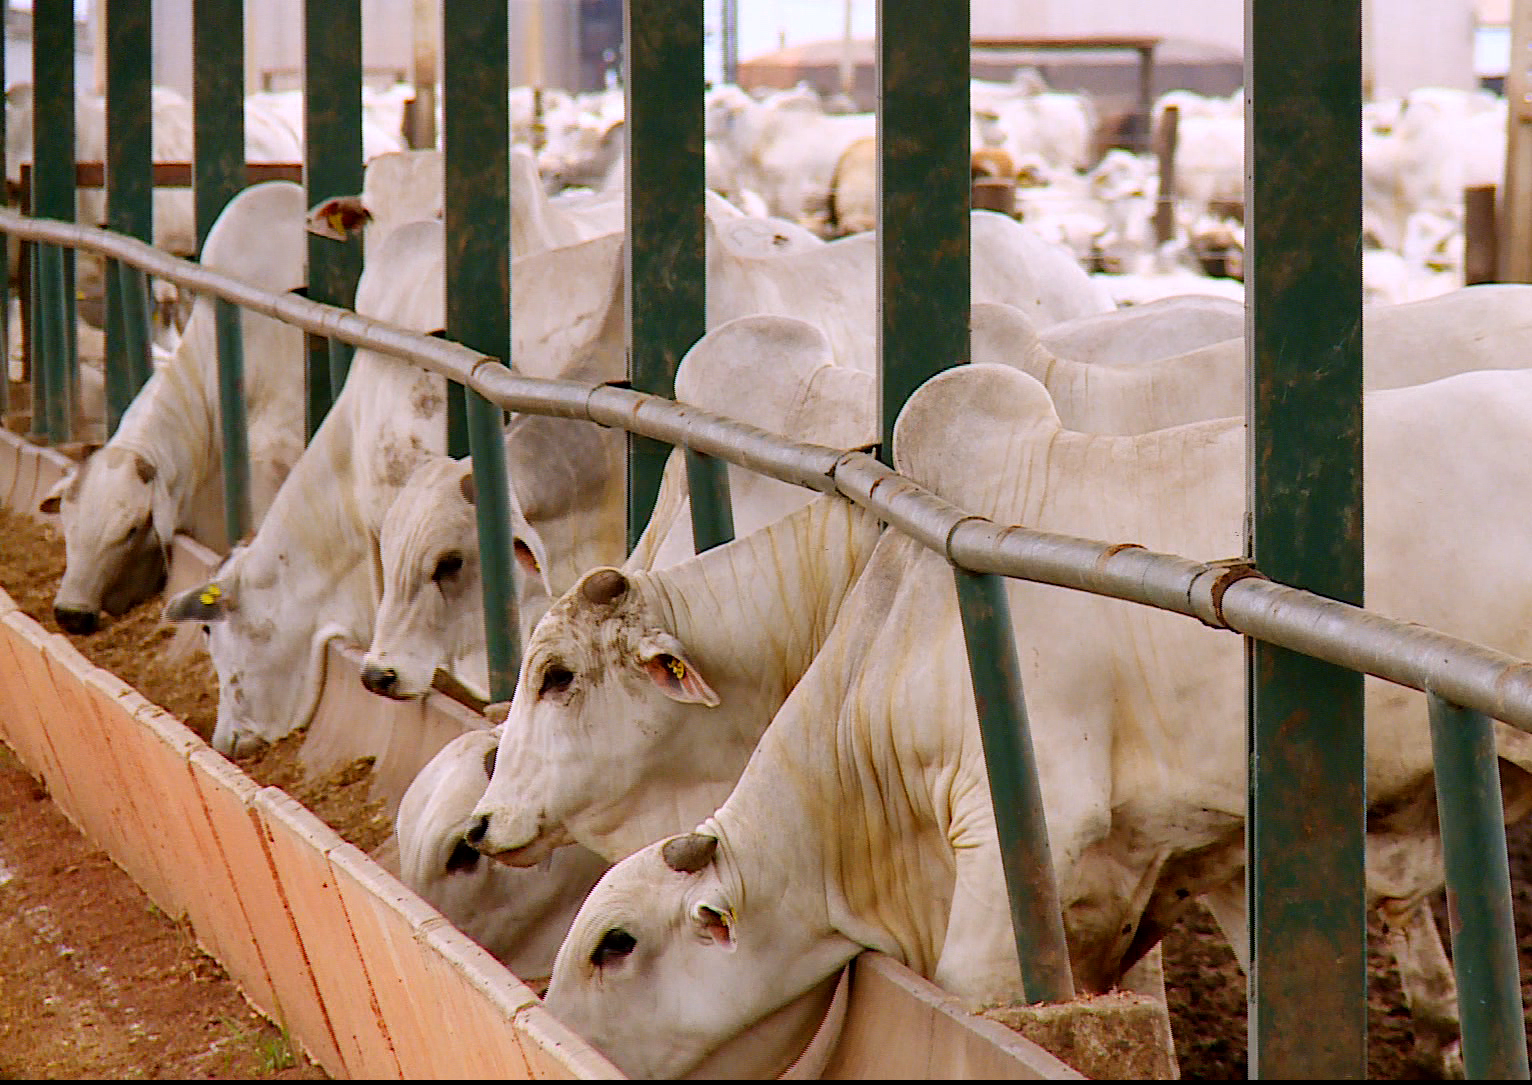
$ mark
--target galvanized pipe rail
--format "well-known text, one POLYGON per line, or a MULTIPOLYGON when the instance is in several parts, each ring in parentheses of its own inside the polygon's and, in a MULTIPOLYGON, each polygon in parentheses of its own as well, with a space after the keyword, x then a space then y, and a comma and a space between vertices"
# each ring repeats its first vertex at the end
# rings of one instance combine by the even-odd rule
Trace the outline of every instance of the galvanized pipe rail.
POLYGON ((749 470, 824 493, 840 493, 968 571, 1020 578, 1152 606, 1441 697, 1532 734, 1532 663, 1449 635, 1266 580, 1242 561, 1207 562, 1151 551, 1131 543, 1109 543, 1003 524, 970 514, 899 475, 866 453, 795 441, 703 410, 616 386, 519 376, 493 358, 440 338, 419 334, 289 293, 273 293, 105 230, 0 211, 0 232, 45 244, 90 249, 188 289, 213 296, 311 332, 397 357, 458 382, 507 410, 590 421, 712 456, 749 470))

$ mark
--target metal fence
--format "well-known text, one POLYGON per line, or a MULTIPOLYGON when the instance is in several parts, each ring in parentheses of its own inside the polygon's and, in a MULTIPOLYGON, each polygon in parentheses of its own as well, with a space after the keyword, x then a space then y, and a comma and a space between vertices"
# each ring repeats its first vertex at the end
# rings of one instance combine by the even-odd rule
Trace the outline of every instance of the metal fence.
MULTIPOLYGON (((1359 4, 1354 0, 1247 0, 1250 194, 1250 562, 1213 564, 993 523, 947 504, 865 453, 797 443, 669 402, 678 360, 705 330, 701 6, 696 0, 633 0, 627 5, 629 388, 526 379, 505 366, 510 339, 505 12, 444 6, 449 340, 406 333, 348 311, 357 267, 344 251, 315 250, 310 299, 266 293, 150 248, 147 211, 147 126, 108 127, 113 233, 0 212, 0 231, 35 242, 36 418, 50 441, 67 438, 74 314, 65 250, 89 248, 123 269, 109 301, 108 387, 130 396, 145 375, 141 276, 146 273, 220 299, 225 423, 237 427, 237 305, 310 331, 311 433, 345 376, 346 345, 367 347, 420 365, 467 390, 450 418, 450 447, 473 454, 488 615, 513 614, 500 411, 511 410, 587 420, 630 432, 630 532, 646 523, 668 445, 686 449, 699 546, 729 536, 720 460, 858 502, 954 564, 983 728, 1024 982, 1030 998, 1057 999, 1072 993, 1055 888, 1032 889, 1051 865, 1027 742, 1025 714, 1001 577, 1026 578, 1155 606, 1246 636, 1249 651, 1251 765, 1248 876, 1251 922, 1251 1074, 1365 1077, 1363 672, 1429 694, 1448 884, 1458 909, 1452 937, 1469 1075, 1528 1075, 1491 717, 1532 732, 1532 664, 1361 609, 1359 4)), ((967 22, 940 5, 884 0, 879 12, 879 338, 884 457, 900 405, 927 377, 968 357, 967 22)), ((309 70, 331 77, 309 81, 307 174, 309 203, 361 188, 357 0, 309 0, 309 70)), ((70 0, 36 0, 36 211, 54 221, 73 216, 72 86, 54 70, 70 0)), ((198 213, 216 214, 238 173, 241 143, 223 133, 197 145, 198 213)), ((106 40, 124 61, 146 50, 147 0, 110 4, 106 40)), ((129 63, 108 64, 111 115, 148 116, 148 83, 129 63)), ((517 670, 514 622, 489 621, 492 694, 508 699, 517 670)), ((197 0, 198 28, 238 27, 239 0, 197 0)), ((239 82, 199 75, 197 109, 216 112, 239 82)), ((229 485, 238 488, 243 467, 230 456, 229 485)), ((214 72, 199 28, 199 58, 214 72)))

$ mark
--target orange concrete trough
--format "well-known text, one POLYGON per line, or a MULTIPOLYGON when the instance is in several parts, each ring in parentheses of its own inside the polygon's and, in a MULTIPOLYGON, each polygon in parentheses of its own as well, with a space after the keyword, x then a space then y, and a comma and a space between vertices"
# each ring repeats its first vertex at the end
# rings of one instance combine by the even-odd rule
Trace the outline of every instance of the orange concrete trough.
MULTIPOLYGON (((109 853, 166 915, 187 917, 200 944, 221 962, 254 1006, 287 1030, 334 1077, 620 1078, 616 1068, 550 1015, 532 991, 378 864, 279 789, 256 784, 173 717, 85 658, 61 635, 49 634, 0 591, 0 735, 82 832, 109 853)), ((1080 1076, 1046 1051, 1001 1025, 962 1011, 955 999, 887 957, 864 953, 854 970, 838 1049, 830 1057, 829 1074, 841 1078, 896 1077, 1075 1078, 1080 1076)), ((333 763, 370 753, 378 757, 374 786, 396 801, 416 769, 462 728, 486 725, 482 718, 437 694, 425 702, 393 706, 361 690, 354 648, 330 651, 326 693, 307 740, 317 760, 333 763), (376 726, 340 727, 363 712, 376 726)), ((0 496, 12 510, 31 514, 67 464, 63 457, 0 432, 0 496)), ((215 556, 188 540, 177 540, 177 577, 191 583, 215 556)))

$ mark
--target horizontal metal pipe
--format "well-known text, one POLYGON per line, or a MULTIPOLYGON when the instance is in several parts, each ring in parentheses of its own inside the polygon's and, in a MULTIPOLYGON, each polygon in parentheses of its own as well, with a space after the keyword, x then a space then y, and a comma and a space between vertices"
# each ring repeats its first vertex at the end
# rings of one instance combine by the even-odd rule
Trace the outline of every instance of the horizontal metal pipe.
POLYGON ((1004 525, 970 514, 901 477, 868 455, 794 441, 691 407, 614 386, 525 377, 477 351, 286 293, 273 294, 105 230, 0 211, 0 231, 30 240, 96 251, 197 292, 210 294, 312 332, 398 357, 468 386, 504 409, 584 420, 621 428, 821 492, 839 492, 965 569, 1073 588, 1176 612, 1298 652, 1431 693, 1532 733, 1532 664, 1460 639, 1261 579, 1241 561, 1203 562, 1153 552, 1130 543, 1107 543, 1004 525))

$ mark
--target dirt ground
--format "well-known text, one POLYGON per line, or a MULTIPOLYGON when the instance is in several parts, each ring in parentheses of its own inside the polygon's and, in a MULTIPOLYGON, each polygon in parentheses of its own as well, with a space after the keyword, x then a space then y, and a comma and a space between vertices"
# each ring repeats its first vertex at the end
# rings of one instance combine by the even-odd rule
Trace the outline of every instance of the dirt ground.
MULTIPOLYGON (((214 961, 197 951, 188 933, 159 913, 103 855, 78 836, 4 748, 0 746, 0 1077, 321 1077, 274 1027, 252 1014, 214 961)), ((1187 1078, 1246 1078, 1246 982, 1208 914, 1199 907, 1165 939, 1165 960, 1171 1015, 1182 1075, 1187 1078)), ((204 653, 182 651, 159 621, 156 599, 75 642, 86 656, 122 677, 207 739, 217 710, 214 678, 204 653)), ((305 782, 296 764, 297 736, 239 764, 259 782, 284 787, 355 844, 370 851, 387 837, 389 825, 365 798, 369 765, 360 761, 325 780, 305 782)), ((64 563, 58 533, 0 509, 0 586, 52 632, 51 600, 64 563)), ((1427 1076, 1414 1055, 1396 971, 1374 952, 1369 1013, 1369 1077, 1400 1079, 1427 1076)), ((1532 973, 1532 818, 1511 832, 1511 862, 1524 977, 1532 973)))

